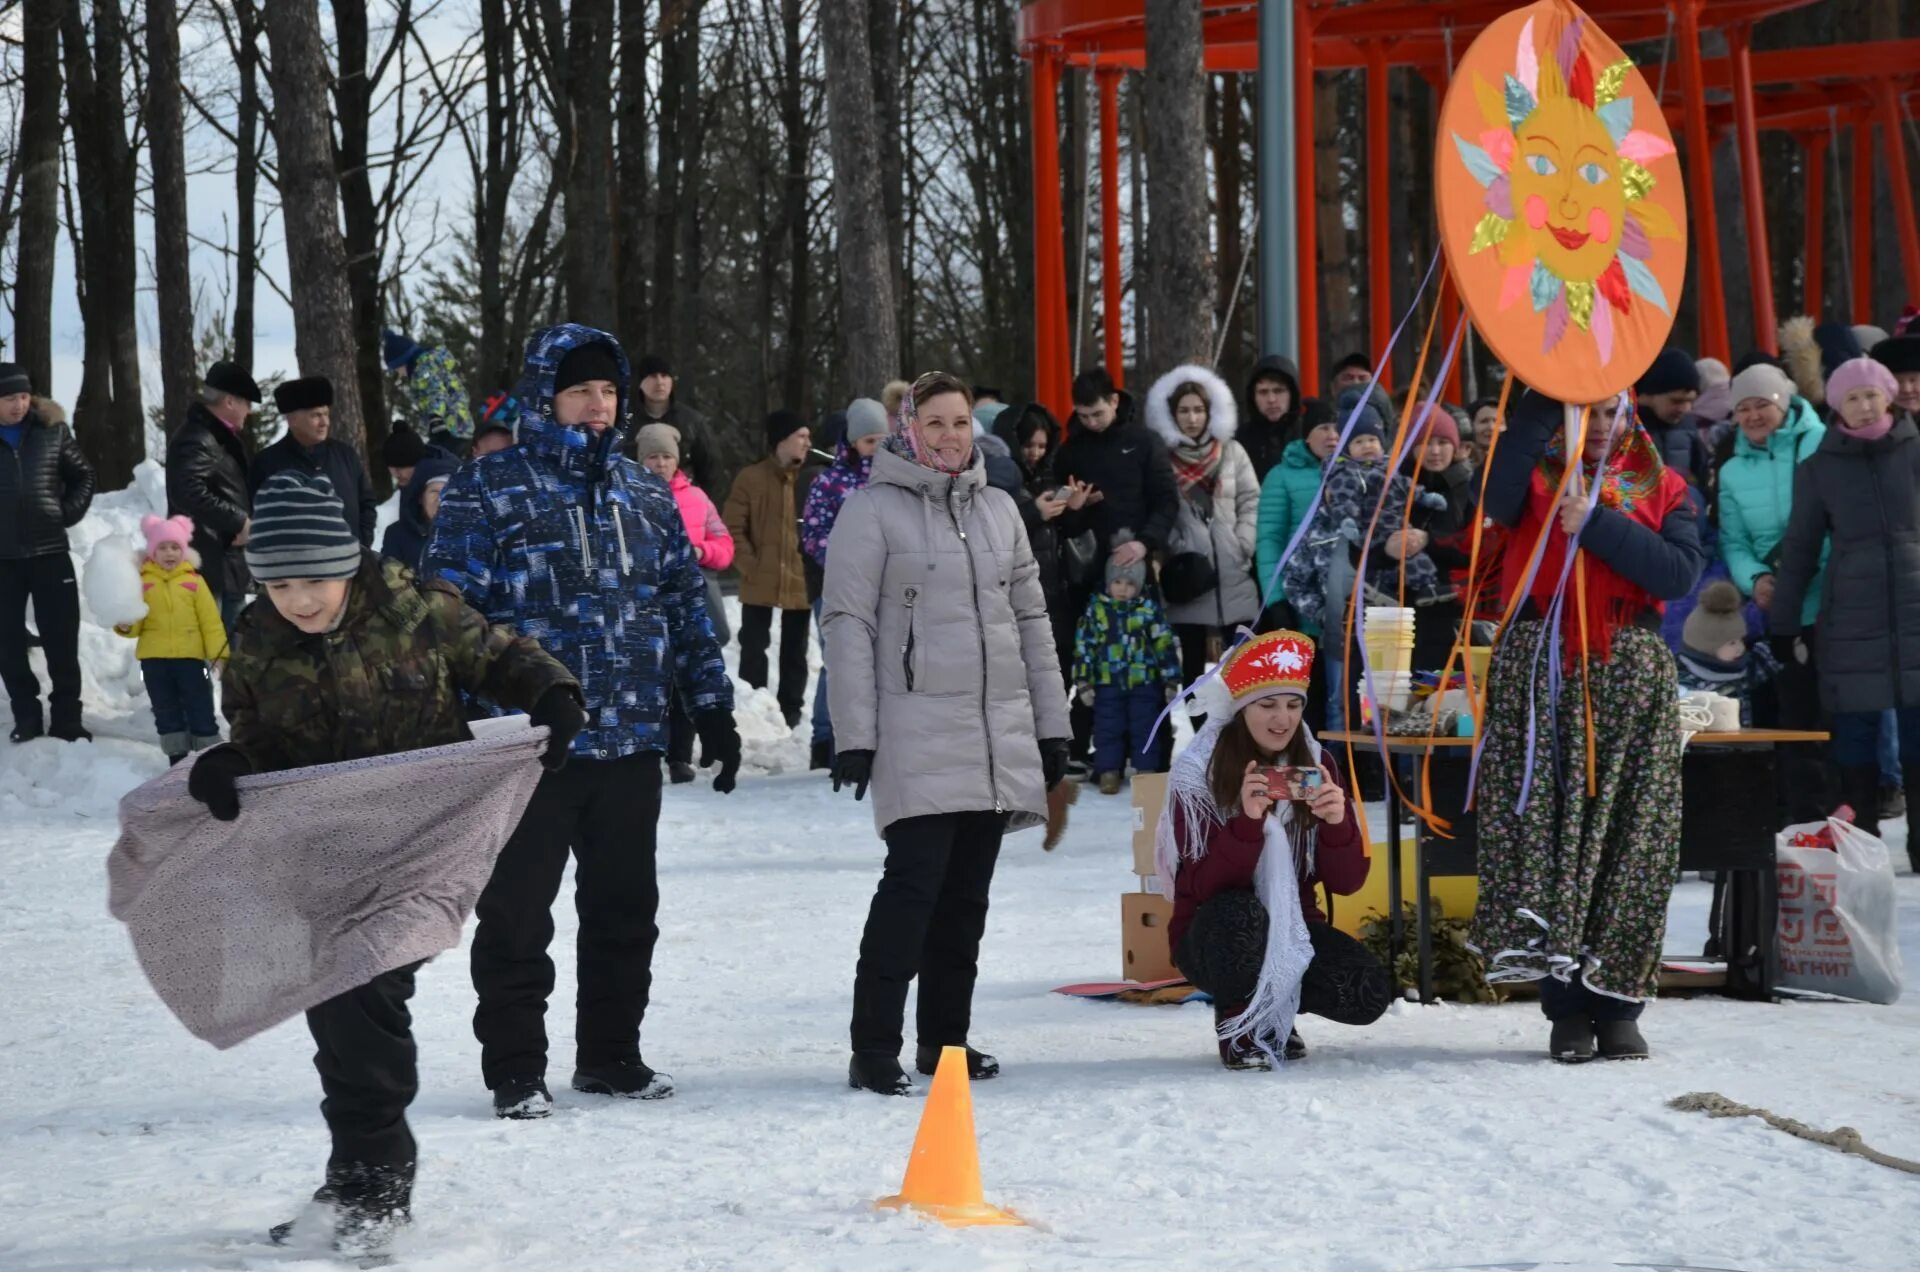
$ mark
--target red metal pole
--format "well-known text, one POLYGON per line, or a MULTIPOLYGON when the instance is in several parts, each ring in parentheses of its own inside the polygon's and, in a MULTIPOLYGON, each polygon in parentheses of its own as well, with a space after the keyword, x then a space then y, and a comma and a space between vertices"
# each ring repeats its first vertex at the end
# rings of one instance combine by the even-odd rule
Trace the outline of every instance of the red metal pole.
POLYGON ((1751 28, 1742 22, 1727 30, 1733 87, 1736 141, 1739 150, 1751 290, 1755 348, 1777 354, 1777 326, 1759 150, 1751 55, 1751 28))
MULTIPOLYGON (((1393 328, 1391 236, 1391 219, 1388 213, 1388 72, 1385 46, 1377 41, 1368 41, 1364 47, 1366 66, 1366 151, 1367 181, 1366 214, 1368 237, 1370 358, 1379 358, 1391 339, 1393 328)), ((1380 369, 1381 387, 1392 389, 1392 368, 1389 363, 1380 369)))
POLYGON ((1864 121, 1855 124, 1853 130, 1852 214, 1851 243, 1853 274, 1851 293, 1851 321, 1856 324, 1871 323, 1873 316, 1874 275, 1873 270, 1873 175, 1874 153, 1872 124, 1864 121))
MULTIPOLYGON (((1443 268, 1439 280, 1440 327, 1443 333, 1451 333, 1460 316, 1460 298, 1443 268)), ((1450 364, 1447 377, 1443 387, 1443 401, 1464 405, 1463 384, 1464 357, 1456 356, 1450 364)), ((1450 68, 1444 62, 1435 69, 1425 72, 1423 76, 1435 95, 1434 114, 1437 119, 1449 82, 1450 68)))
POLYGON ((1041 49, 1032 58, 1032 143, 1034 199, 1035 325, 1035 395, 1063 424, 1070 407, 1070 370, 1067 365, 1064 243, 1061 204, 1057 96, 1058 64, 1052 51, 1041 49))
POLYGON ((1802 135, 1805 157, 1804 273, 1803 278, 1802 311, 1818 322, 1822 316, 1824 272, 1824 225, 1826 160, 1828 133, 1813 132, 1802 135))
POLYGON ((1708 131, 1700 55, 1699 0, 1674 0, 1677 23, 1676 41, 1685 114, 1687 155, 1687 194, 1695 215, 1691 246, 1696 262, 1698 318, 1698 341, 1703 355, 1730 361, 1721 261, 1711 163, 1712 147, 1708 131))
POLYGON ((1124 387, 1124 350, 1121 315, 1123 282, 1120 246, 1118 94, 1121 70, 1103 67, 1096 71, 1099 104, 1103 311, 1104 343, 1107 370, 1116 386, 1124 387))
POLYGON ((1299 369, 1302 394, 1317 395, 1322 389, 1318 367, 1319 347, 1317 212, 1314 94, 1314 16, 1306 0, 1294 0, 1296 217, 1299 341, 1299 369))
POLYGON ((1880 109, 1886 168, 1892 187, 1896 235, 1900 249, 1907 297, 1920 297, 1920 227, 1916 226, 1915 200, 1909 174, 1899 94, 1889 80, 1883 78, 1875 82, 1874 88, 1880 109))

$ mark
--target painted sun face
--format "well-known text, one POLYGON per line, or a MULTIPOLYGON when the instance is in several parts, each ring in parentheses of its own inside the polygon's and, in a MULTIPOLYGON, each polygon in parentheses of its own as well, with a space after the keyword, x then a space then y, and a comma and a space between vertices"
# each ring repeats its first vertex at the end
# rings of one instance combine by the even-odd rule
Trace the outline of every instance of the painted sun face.
POLYGON ((1541 263, 1565 282, 1596 282, 1618 254, 1618 239, 1626 204, 1612 138, 1596 114, 1571 96, 1545 99, 1516 130, 1517 152, 1510 173, 1512 206, 1518 218, 1532 233, 1532 244, 1541 263))

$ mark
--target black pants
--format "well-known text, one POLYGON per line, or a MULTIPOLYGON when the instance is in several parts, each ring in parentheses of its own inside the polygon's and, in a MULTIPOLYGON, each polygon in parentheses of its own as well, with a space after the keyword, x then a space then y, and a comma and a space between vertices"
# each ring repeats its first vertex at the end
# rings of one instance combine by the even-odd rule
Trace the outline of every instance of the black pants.
MULTIPOLYGON (((1223 1007, 1236 1008, 1254 996, 1267 943, 1268 917, 1264 907, 1250 889, 1230 889, 1216 894, 1197 908, 1176 956, 1176 965, 1196 987, 1208 993, 1223 1007)), ((1300 1012, 1355 1026, 1370 1025, 1382 1015, 1393 998, 1393 987, 1384 966, 1355 939, 1327 923, 1308 921, 1307 926, 1314 953, 1302 980, 1300 1012)))
MULTIPOLYGON (((776 695, 783 712, 791 721, 798 718, 806 692, 810 609, 781 609, 779 677, 776 695)), ((754 688, 765 688, 768 683, 768 652, 772 635, 773 607, 743 604, 741 621, 739 670, 740 678, 754 688)))
MULTIPOLYGON (((1457 637, 1464 610, 1460 601, 1446 601, 1415 608, 1415 634, 1411 665, 1413 670, 1438 672, 1445 667, 1457 637)), ((1456 662, 1455 671, 1462 670, 1464 656, 1456 662)))
POLYGON ((415 1142, 404 1114, 418 1090, 416 1050, 407 1003, 415 991, 415 974, 422 963, 417 962, 380 975, 307 1011, 306 1017, 316 1048, 314 1059, 324 1094, 321 1109, 332 1139, 329 1169, 355 1163, 388 1166, 410 1166, 415 1160, 415 1142))
POLYGON ((692 718, 686 707, 682 696, 677 689, 669 689, 667 720, 668 738, 666 755, 669 763, 691 763, 694 755, 694 747, 697 735, 692 718))
POLYGON ((81 671, 77 653, 80 613, 76 574, 69 554, 60 552, 13 560, 0 560, 0 678, 9 697, 16 724, 45 723, 39 699, 40 685, 29 664, 25 612, 31 599, 35 622, 51 682, 49 705, 54 726, 80 724, 81 671))
POLYGON ((579 918, 577 945, 576 1065, 583 1068, 639 1057, 639 1030, 649 999, 652 957, 657 937, 656 829, 662 796, 659 754, 643 753, 615 760, 571 759, 564 769, 543 775, 520 823, 502 851, 476 909, 478 924, 471 950, 472 975, 478 999, 473 1028, 482 1046, 483 1079, 491 1089, 510 1077, 544 1076, 548 1052, 544 1017, 556 974, 547 950, 554 933, 552 911, 571 851, 577 860, 575 902, 579 918))
MULTIPOLYGON (((1793 743, 1776 746, 1777 795, 1783 825, 1822 821, 1841 799, 1839 780, 1826 746, 1815 743, 1793 743)), ((1805 664, 1790 656, 1773 681, 1756 689, 1754 697, 1754 725, 1758 727, 1831 731, 1831 718, 1820 702, 1814 630, 1809 627, 1803 637, 1810 656, 1805 664)))
POLYGON ((1578 983, 1560 981, 1549 975, 1538 982, 1542 1010, 1549 1020, 1556 1021, 1584 1015, 1596 1022, 1637 1021, 1644 1009, 1644 1002, 1633 1002, 1597 993, 1578 983))
POLYGON ((1223 650, 1232 633, 1222 635, 1223 629, 1207 625, 1175 624, 1172 629, 1179 646, 1183 684, 1190 685, 1205 673, 1210 662, 1210 647, 1216 635, 1220 637, 1223 650))
POLYGON ((894 822, 886 831, 887 854, 884 873, 872 901, 861 944, 855 984, 851 1034, 853 1051, 897 1056, 901 1049, 905 1000, 910 980, 919 975, 918 1041, 921 1046, 966 1045, 979 946, 987 915, 989 889, 1005 825, 1005 815, 988 811, 913 817, 894 822))

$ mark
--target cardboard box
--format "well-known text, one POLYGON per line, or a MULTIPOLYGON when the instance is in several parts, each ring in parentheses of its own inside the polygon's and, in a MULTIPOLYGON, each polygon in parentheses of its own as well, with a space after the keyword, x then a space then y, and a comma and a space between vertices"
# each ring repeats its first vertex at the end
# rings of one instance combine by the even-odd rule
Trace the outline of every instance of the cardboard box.
POLYGON ((1180 975, 1173 963, 1168 944, 1167 926, 1173 913, 1172 901, 1152 893, 1134 892, 1122 894, 1123 950, 1123 980, 1144 982, 1168 979, 1180 975))
POLYGON ((1161 810, 1167 796, 1168 775, 1164 773, 1134 774, 1131 780, 1133 808, 1133 836, 1132 840, 1133 872, 1141 876, 1152 876, 1156 873, 1155 858, 1155 834, 1161 810))

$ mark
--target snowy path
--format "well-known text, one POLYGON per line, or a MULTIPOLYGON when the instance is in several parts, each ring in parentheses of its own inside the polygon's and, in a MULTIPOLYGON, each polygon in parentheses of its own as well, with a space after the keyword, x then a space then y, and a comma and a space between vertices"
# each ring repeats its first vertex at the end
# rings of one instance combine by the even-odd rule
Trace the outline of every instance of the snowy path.
MULTIPOLYGON (((1148 1009, 1062 1000, 1049 986, 1117 974, 1116 894, 1127 886, 1127 801, 1088 793, 1059 852, 1041 853, 1037 831, 1007 841, 984 953, 974 1038, 1004 1059, 1006 1076, 975 1090, 988 1197, 1033 1219, 1033 1229, 954 1233, 868 1205, 897 1188, 921 1105, 850 1093, 844 1083, 846 1013, 856 943, 880 856, 865 806, 834 799, 816 776, 756 776, 729 799, 700 786, 670 790, 662 832, 663 928, 645 1054, 678 1077, 680 1096, 661 1105, 611 1104, 557 1089, 558 1113, 546 1123, 496 1123, 480 1086, 464 952, 428 965, 414 1003, 424 1086, 411 1118, 423 1153, 414 1226, 398 1250, 404 1267, 426 1269, 1031 1267, 1224 1264, 1388 1272, 1524 1260, 1605 1262, 1636 1255, 1721 1269, 1910 1268, 1917 1180, 1764 1129, 1665 1111, 1670 1095, 1710 1089, 1827 1127, 1850 1123, 1883 1150, 1920 1157, 1920 1007, 1660 1001, 1647 1013, 1653 1062, 1565 1069, 1545 1063, 1537 1008, 1401 1007, 1365 1032, 1307 1019, 1312 1059, 1273 1078, 1222 1072, 1212 1054, 1205 1006, 1148 1009)), ((41 743, 0 752, 0 817, 7 875, 0 897, 0 1268, 318 1268, 277 1255, 258 1240, 316 1184, 326 1150, 306 1032, 296 1021, 226 1054, 188 1037, 151 995, 103 898, 115 796, 160 766, 152 747, 110 738, 90 748, 41 743)), ((1674 948, 1695 947, 1707 889, 1689 882, 1677 893, 1674 948)), ((1920 878, 1901 878, 1908 969, 1920 972, 1920 878)), ((561 903, 559 1004, 572 1001, 572 911, 561 903)), ((570 1071, 570 1010, 552 1013, 556 1084, 570 1071)), ((764 738, 761 759, 791 765, 800 743, 764 738)))

